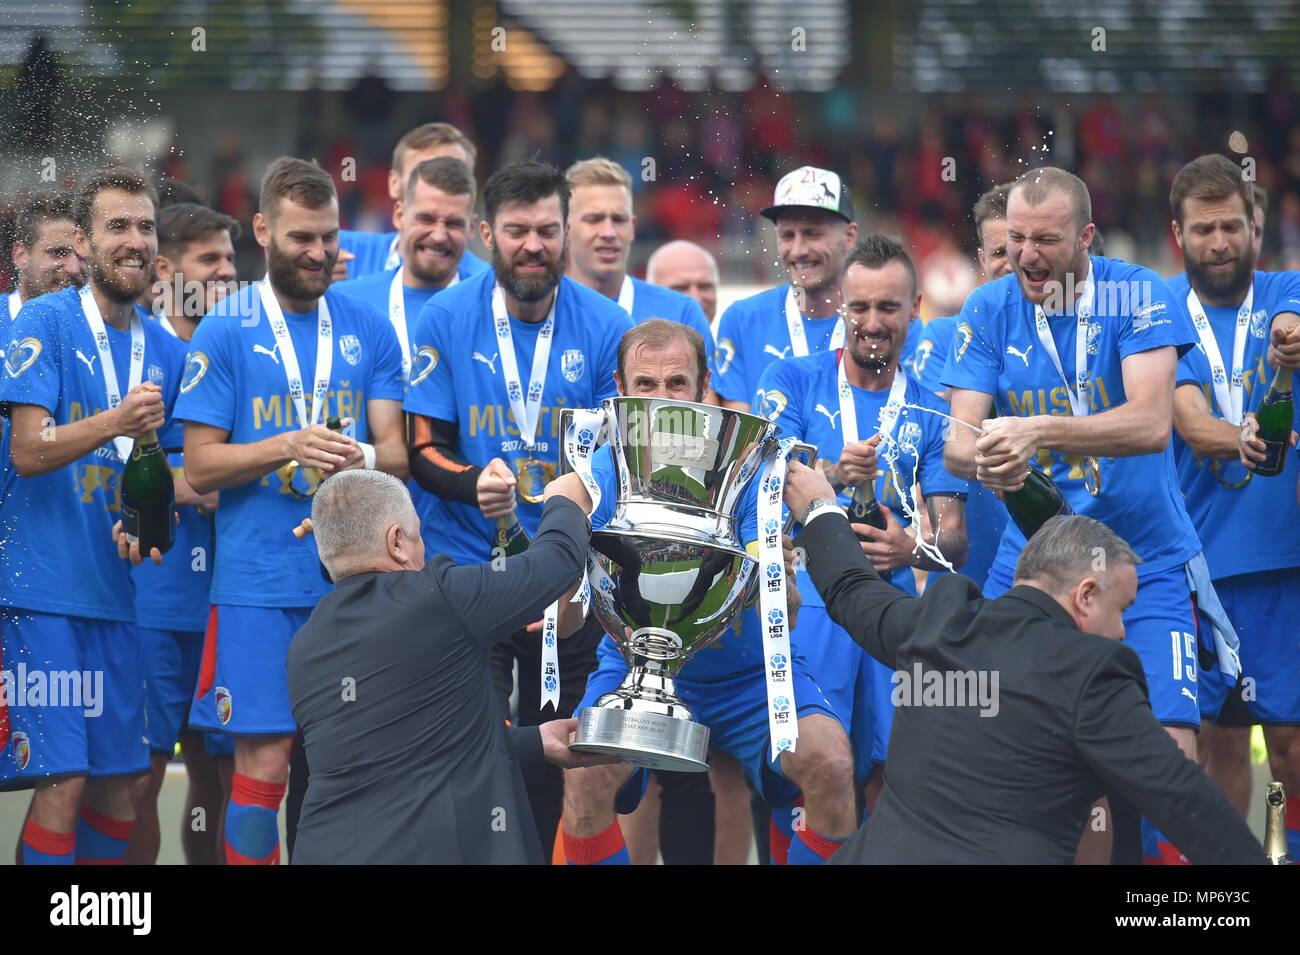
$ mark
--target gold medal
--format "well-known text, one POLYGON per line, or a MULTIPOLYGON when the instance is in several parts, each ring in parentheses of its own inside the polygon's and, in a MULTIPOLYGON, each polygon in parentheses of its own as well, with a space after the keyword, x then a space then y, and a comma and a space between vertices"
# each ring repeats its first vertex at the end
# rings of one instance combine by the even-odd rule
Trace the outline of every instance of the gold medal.
POLYGON ((1226 462, 1221 460, 1213 460, 1210 465, 1211 472, 1219 484, 1226 489, 1239 489, 1245 487, 1253 477, 1254 472, 1242 466, 1244 477, 1236 481, 1230 481, 1225 478, 1226 462))
POLYGON ((1101 468, 1099 458, 1092 456, 1088 456, 1083 459, 1084 480, 1085 488, 1089 494, 1095 497, 1100 494, 1102 483, 1101 468))
POLYGON ((523 501, 536 504, 543 502, 545 489, 553 473, 553 466, 534 458, 530 457, 517 461, 517 493, 523 501))
POLYGON ((308 499, 313 496, 323 479, 319 469, 312 467, 302 467, 297 460, 292 460, 276 470, 277 476, 290 493, 301 499, 308 499))

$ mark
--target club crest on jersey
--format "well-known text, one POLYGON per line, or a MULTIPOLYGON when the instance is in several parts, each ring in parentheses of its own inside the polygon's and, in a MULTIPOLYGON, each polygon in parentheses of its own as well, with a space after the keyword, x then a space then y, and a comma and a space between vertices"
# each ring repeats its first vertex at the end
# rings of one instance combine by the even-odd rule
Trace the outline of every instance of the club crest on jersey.
POLYGON ((1253 337, 1260 339, 1266 338, 1268 331, 1268 315, 1266 310, 1255 310, 1250 317, 1250 330, 1253 337))
POLYGON ((420 346, 416 351, 412 367, 410 384, 414 386, 418 385, 426 379, 436 367, 439 361, 439 354, 432 346, 420 346))
POLYGON ((148 380, 152 383, 161 387, 164 382, 164 374, 163 370, 159 365, 151 364, 148 368, 146 374, 148 380))
POLYGON ((338 342, 341 355, 351 365, 356 366, 359 362, 362 355, 362 347, 359 338, 355 335, 348 334, 340 337, 338 342))
POLYGON ((180 389, 181 393, 187 393, 191 390, 201 381, 209 367, 209 359, 203 352, 193 352, 187 358, 186 366, 180 389))
POLYGON ((918 446, 922 432, 921 426, 917 423, 912 421, 902 422, 900 428, 898 442, 902 445, 914 448, 918 446))
POLYGON ((232 713, 232 699, 230 691, 227 688, 219 686, 215 688, 214 695, 215 705, 217 717, 224 726, 229 723, 232 713))
POLYGON ((561 355, 561 370, 565 380, 571 383, 577 382, 582 376, 585 370, 585 357, 582 351, 575 349, 568 349, 561 355))
POLYGON ((973 338, 973 330, 968 323, 963 322, 959 324, 956 334, 959 340, 959 344, 954 357, 954 362, 960 362, 970 345, 973 338))
POLYGON ((913 357, 912 366, 913 373, 921 374, 933 350, 934 342, 930 340, 924 340, 918 344, 917 349, 913 357))
POLYGON ((1090 321, 1087 327, 1087 343, 1086 347, 1088 355, 1097 355, 1100 342, 1102 335, 1102 326, 1098 323, 1090 321))
POLYGON ((715 352, 715 362, 719 374, 725 374, 728 370, 735 354, 735 348, 733 343, 727 339, 718 339, 717 346, 715 352))
POLYGON ((37 338, 27 337, 20 340, 15 340, 10 343, 5 360, 5 367, 10 377, 16 378, 23 374, 37 360, 43 349, 43 345, 37 338))
POLYGON ((765 391, 761 390, 757 393, 759 414, 770 420, 776 420, 788 405, 788 399, 783 393, 775 389, 765 391))
POLYGON ((30 745, 28 735, 20 731, 12 733, 13 758, 18 770, 25 770, 30 762, 30 745))

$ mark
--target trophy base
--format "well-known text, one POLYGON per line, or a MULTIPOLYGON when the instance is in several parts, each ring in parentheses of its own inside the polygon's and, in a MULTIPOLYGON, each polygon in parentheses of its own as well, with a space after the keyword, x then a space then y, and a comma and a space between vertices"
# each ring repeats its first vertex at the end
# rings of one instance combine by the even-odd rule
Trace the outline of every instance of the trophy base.
POLYGON ((708 772, 707 759, 709 728, 697 722, 651 712, 603 707, 587 707, 578 712, 578 727, 571 748, 578 752, 617 756, 644 768, 682 772, 708 772))

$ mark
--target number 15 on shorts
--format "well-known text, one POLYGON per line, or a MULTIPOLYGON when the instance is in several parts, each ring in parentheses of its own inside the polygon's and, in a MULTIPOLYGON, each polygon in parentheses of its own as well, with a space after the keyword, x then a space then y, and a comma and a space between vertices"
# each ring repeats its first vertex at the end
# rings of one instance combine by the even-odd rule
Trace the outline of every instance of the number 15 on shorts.
POLYGON ((1196 638, 1193 634, 1177 631, 1170 631, 1171 635, 1173 671, 1173 678, 1178 681, 1185 678, 1193 684, 1197 684, 1197 667, 1198 663, 1196 638))

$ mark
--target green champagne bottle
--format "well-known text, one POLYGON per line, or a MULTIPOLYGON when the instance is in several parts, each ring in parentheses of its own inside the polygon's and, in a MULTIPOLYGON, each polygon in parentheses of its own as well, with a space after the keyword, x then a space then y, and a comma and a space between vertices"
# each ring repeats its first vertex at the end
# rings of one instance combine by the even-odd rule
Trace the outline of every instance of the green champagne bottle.
POLYGON ((1003 499, 1009 514, 1027 540, 1046 522, 1055 516, 1070 515, 1074 513, 1055 482, 1045 472, 1030 464, 1023 488, 1016 491, 1003 492, 1003 499))
POLYGON ((1256 414, 1259 426, 1258 437, 1264 442, 1266 459, 1254 468, 1258 476, 1277 476, 1284 470, 1288 445, 1293 425, 1294 412, 1291 369, 1279 367, 1256 414))
POLYGON ((497 527, 494 545, 504 551, 505 556, 514 556, 523 552, 528 548, 530 541, 528 536, 519 521, 516 514, 512 513, 497 520, 497 527))
MULTIPOLYGON (((1074 513, 1058 487, 1048 474, 1030 463, 1024 485, 1020 490, 1003 492, 1003 501, 1010 516, 1027 540, 1047 521, 1056 516, 1070 515, 1074 513)), ((990 419, 998 417, 995 403, 988 414, 990 419)))
POLYGON ((874 491, 874 482, 869 480, 863 482, 853 489, 851 496, 851 503, 845 510, 852 523, 865 524, 881 530, 885 529, 886 523, 874 491))
POLYGON ((141 554, 147 557, 154 547, 164 554, 173 546, 176 526, 173 475, 155 432, 151 431, 136 439, 130 458, 126 463, 122 479, 122 514, 123 528, 130 541, 139 542, 141 554))

